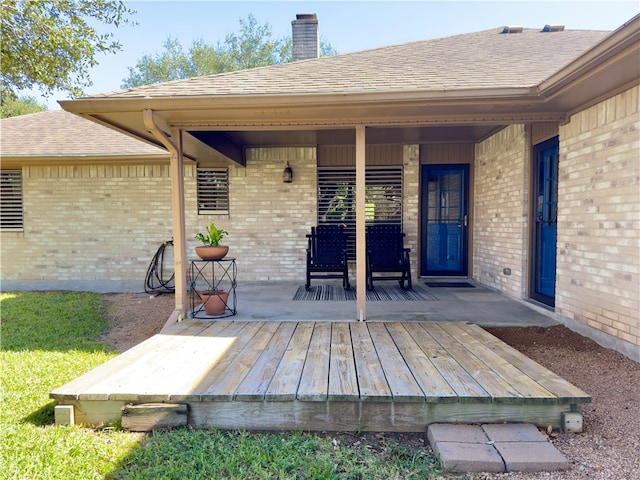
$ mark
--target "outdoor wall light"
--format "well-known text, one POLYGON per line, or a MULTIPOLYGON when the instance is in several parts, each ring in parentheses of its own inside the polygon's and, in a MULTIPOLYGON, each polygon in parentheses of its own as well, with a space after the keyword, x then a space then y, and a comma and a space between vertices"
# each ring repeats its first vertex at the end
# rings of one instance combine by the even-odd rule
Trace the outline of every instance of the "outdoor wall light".
POLYGON ((286 166, 283 171, 283 183, 292 183, 293 175, 293 171, 289 164, 287 160, 286 166))

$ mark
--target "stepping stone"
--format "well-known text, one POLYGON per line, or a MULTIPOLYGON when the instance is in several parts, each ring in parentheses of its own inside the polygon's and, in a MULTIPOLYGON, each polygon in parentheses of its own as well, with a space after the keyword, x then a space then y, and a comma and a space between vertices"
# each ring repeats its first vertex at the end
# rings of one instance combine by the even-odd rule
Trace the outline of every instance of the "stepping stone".
POLYGON ((549 442, 496 442, 494 446, 504 460, 507 472, 528 472, 565 470, 569 468, 569 464, 565 457, 549 442))
POLYGON ((444 469, 459 472, 505 472, 505 466, 501 457, 493 446, 485 443, 472 443, 450 442, 439 441, 433 447, 435 454, 439 457, 441 466, 444 469))
POLYGON ((458 472, 528 472, 564 470, 570 468, 567 460, 540 432, 533 424, 489 424, 481 425, 443 424, 430 424, 427 429, 428 439, 443 468, 458 472))

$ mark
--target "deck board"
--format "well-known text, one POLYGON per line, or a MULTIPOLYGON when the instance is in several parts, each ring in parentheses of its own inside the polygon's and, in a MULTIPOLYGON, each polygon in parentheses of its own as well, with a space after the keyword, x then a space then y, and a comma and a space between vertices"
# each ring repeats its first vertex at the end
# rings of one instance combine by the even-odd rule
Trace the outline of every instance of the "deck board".
POLYGON ((524 398, 530 397, 538 399, 547 399, 550 401, 555 400, 555 396, 545 388, 497 353, 489 346, 484 344, 476 337, 468 333, 468 331, 455 324, 441 326, 444 330, 474 351, 476 356, 482 361, 524 398))
POLYGON ((239 363, 238 356, 252 340, 254 336, 260 329, 263 325, 263 322, 248 323, 244 324, 234 322, 227 328, 221 332, 221 336, 234 339, 218 362, 209 372, 197 388, 194 393, 198 394, 202 400, 217 400, 216 387, 226 380, 228 376, 236 373, 234 367, 239 363))
POLYGON ((296 323, 281 323, 267 345, 261 353, 254 367, 247 374, 238 387, 235 393, 235 400, 241 400, 250 401, 263 400, 266 396, 268 388, 282 359, 296 328, 296 323))
POLYGON ((314 328, 314 323, 310 322, 297 325, 288 347, 275 373, 272 381, 266 393, 265 399, 272 401, 292 401, 296 399, 299 384, 309 347, 314 328))
POLYGON ((439 421, 489 422, 519 421, 559 425, 561 413, 591 400, 587 394, 477 326, 464 323, 386 322, 249 322, 185 320, 50 393, 61 404, 74 406, 77 420, 91 425, 119 420, 121 407, 128 403, 164 402, 189 404, 189 423, 196 427, 267 429, 423 431, 429 423, 439 421))
POLYGON ((475 403, 478 402, 490 402, 491 398, 488 392, 478 383, 476 379, 457 362, 438 341, 438 336, 439 330, 429 328, 429 325, 407 324, 406 327, 419 342, 423 350, 430 358, 441 375, 447 382, 455 392, 460 402, 470 401, 475 403))
POLYGON ((332 324, 330 355, 329 381, 328 392, 328 400, 332 400, 336 401, 343 400, 359 400, 359 391, 357 381, 357 376, 349 324, 345 323, 332 324))
POLYGON ((380 357, 382 366, 394 400, 411 401, 424 401, 425 397, 424 393, 416 381, 410 369, 407 365, 401 353, 398 349, 385 324, 381 323, 373 323, 368 325, 378 356, 380 357))
POLYGON ((490 369, 492 368, 482 361, 473 350, 471 350, 448 332, 447 328, 451 325, 443 324, 431 325, 433 331, 440 330, 438 340, 457 363, 461 366, 487 391, 492 398, 492 401, 507 401, 512 398, 517 399, 522 396, 510 386, 511 385, 490 369))
POLYGON ((455 392, 422 349, 418 343, 420 340, 413 337, 402 324, 389 324, 388 329, 405 361, 415 377, 417 382, 422 388, 427 402, 431 402, 436 403, 446 401, 454 401, 457 397, 455 392))
POLYGON ((225 370, 218 375, 214 383, 203 393, 202 398, 220 401, 232 401, 239 386, 239 385, 252 368, 260 356, 261 352, 266 348, 277 329, 278 325, 273 323, 266 323, 261 326, 238 353, 225 370))
POLYGON ((357 380, 360 390, 360 394, 362 401, 391 401, 391 392, 387 383, 381 361, 376 351, 368 329, 365 323, 360 322, 351 324, 351 332, 354 358, 356 369, 357 380))
POLYGON ((297 395, 297 399, 307 401, 323 401, 327 399, 328 395, 330 360, 331 330, 332 323, 317 323, 314 327, 299 385, 297 395))

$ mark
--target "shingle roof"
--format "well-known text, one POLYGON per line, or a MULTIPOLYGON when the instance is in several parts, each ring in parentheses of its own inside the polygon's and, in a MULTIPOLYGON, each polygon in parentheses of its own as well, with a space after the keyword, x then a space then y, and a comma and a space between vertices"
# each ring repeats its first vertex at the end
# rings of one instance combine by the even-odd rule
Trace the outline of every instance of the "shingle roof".
POLYGON ((0 156, 5 157, 21 157, 54 156, 58 157, 93 156, 166 155, 168 154, 163 150, 63 110, 55 110, 8 118, 0 120, 0 156))
POLYGON ((532 87, 537 85, 588 50, 611 32, 599 31, 567 30, 558 32, 545 32, 535 29, 524 29, 522 33, 503 34, 501 28, 431 40, 414 42, 359 52, 252 69, 143 86, 92 96, 103 98, 120 98, 249 95, 382 93, 420 91, 442 92, 471 89, 532 87))

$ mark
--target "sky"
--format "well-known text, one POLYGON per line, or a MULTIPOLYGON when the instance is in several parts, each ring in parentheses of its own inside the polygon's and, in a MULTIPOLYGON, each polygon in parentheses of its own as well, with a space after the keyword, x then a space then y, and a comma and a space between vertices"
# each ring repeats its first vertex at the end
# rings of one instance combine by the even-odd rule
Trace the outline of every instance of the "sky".
MULTIPOLYGON (((340 53, 348 53, 414 41, 430 39, 512 25, 541 29, 547 24, 564 24, 566 29, 597 30, 614 31, 640 12, 640 1, 569 1, 539 0, 534 2, 517 0, 490 1, 433 0, 395 1, 256 1, 222 1, 212 0, 186 1, 126 1, 127 6, 137 11, 133 18, 137 26, 123 26, 112 30, 123 49, 116 54, 97 56, 99 64, 91 70, 92 86, 84 90, 89 95, 119 90, 129 71, 143 55, 161 52, 163 43, 169 36, 178 39, 187 51, 193 40, 202 39, 211 44, 224 41, 226 35, 239 32, 241 20, 252 14, 260 25, 267 23, 271 26, 274 39, 291 35, 291 23, 299 13, 315 13, 318 17, 320 37, 340 53)), ((31 92, 51 109, 59 108, 57 100, 68 98, 64 92, 56 92, 47 99, 31 92)))

